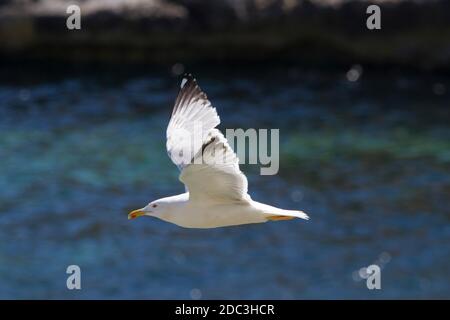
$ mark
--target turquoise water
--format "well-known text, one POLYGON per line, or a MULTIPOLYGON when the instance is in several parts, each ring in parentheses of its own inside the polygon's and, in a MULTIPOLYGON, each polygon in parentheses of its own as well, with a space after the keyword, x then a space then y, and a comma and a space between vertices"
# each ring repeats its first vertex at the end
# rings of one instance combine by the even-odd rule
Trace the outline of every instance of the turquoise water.
POLYGON ((183 192, 176 167, 169 161, 165 148, 165 131, 179 80, 168 72, 150 70, 127 72, 98 71, 86 72, 58 72, 44 76, 43 70, 31 71, 2 69, 0 89, 0 298, 65 298, 186 299, 335 298, 449 298, 450 214, 449 204, 450 184, 450 79, 444 77, 365 72, 358 82, 348 82, 344 71, 320 72, 280 67, 257 72, 253 70, 215 70, 211 67, 192 70, 222 116, 221 128, 280 128, 280 172, 274 176, 259 176, 259 166, 246 165, 242 168, 249 178, 250 193, 254 199, 282 207, 305 210, 311 217, 310 221, 290 221, 207 230, 183 229, 152 218, 127 221, 127 212, 159 197, 183 192), (370 291, 357 275, 359 269, 373 263, 382 264, 382 290, 370 291), (80 265, 82 272, 82 290, 72 292, 66 288, 66 267, 73 264, 80 265))

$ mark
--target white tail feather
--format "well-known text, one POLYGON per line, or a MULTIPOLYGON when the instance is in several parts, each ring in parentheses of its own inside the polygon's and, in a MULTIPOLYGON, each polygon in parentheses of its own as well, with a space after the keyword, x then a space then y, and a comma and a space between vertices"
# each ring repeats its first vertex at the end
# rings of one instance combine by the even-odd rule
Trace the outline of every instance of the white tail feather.
POLYGON ((309 220, 309 217, 305 212, 297 210, 287 210, 278 208, 258 202, 254 201, 252 201, 252 205, 256 207, 257 209, 261 210, 264 215, 270 220, 284 220, 283 217, 289 217, 305 219, 305 220, 309 220), (276 219, 277 216, 281 217, 279 218, 281 219, 276 219))

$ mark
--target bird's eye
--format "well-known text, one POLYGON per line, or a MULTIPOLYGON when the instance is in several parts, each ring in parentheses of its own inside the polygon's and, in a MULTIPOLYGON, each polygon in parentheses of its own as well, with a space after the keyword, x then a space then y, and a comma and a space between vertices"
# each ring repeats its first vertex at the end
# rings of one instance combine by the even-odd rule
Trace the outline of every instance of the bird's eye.
POLYGON ((158 206, 155 204, 153 204, 152 207, 155 208, 158 206))

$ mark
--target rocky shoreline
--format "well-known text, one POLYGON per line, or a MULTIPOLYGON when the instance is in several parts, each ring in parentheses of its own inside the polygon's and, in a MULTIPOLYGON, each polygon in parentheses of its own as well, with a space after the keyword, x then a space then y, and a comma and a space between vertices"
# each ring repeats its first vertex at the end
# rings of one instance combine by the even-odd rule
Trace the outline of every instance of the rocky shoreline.
POLYGON ((188 0, 111 0, 97 1, 91 0, 77 1, 55 0, 10 0, 0 3, 0 53, 3 61, 19 59, 103 62, 172 63, 181 62, 185 63, 210 61, 217 62, 288 62, 326 66, 344 65, 350 63, 378 66, 394 66, 424 70, 450 70, 450 3, 446 1, 381 0, 370 2, 359 0, 222 0, 212 1, 188 0), (382 14, 382 30, 370 30, 366 29, 367 6, 373 3, 379 4, 382 14), (79 4, 82 14, 81 30, 70 30, 66 29, 67 9, 68 4, 79 4))

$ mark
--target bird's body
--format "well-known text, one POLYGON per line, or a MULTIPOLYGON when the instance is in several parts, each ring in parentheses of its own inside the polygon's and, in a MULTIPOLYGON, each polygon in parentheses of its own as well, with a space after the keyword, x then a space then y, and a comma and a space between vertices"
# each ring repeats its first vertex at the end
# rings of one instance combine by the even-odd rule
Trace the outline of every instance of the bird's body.
POLYGON ((181 170, 180 179, 189 191, 185 193, 160 199, 152 202, 143 208, 132 211, 129 215, 130 219, 145 215, 155 217, 182 227, 191 228, 212 228, 290 219, 296 218, 309 219, 305 212, 294 210, 285 210, 261 203, 252 200, 247 191, 248 184, 245 176, 240 170, 237 156, 228 144, 227 140, 219 130, 215 128, 220 122, 216 109, 212 107, 209 101, 191 76, 186 76, 182 81, 180 92, 177 98, 167 130, 167 150, 170 158, 181 170))
POLYGON ((213 201, 207 202, 201 201, 189 200, 189 193, 182 194, 167 198, 165 199, 171 202, 170 206, 171 208, 157 217, 161 219, 175 224, 182 227, 191 228, 209 228, 220 227, 250 223, 266 222, 264 215, 258 212, 247 202, 225 202, 213 201))
POLYGON ((296 211, 284 210, 257 202, 250 199, 232 202, 226 201, 199 201, 189 199, 189 192, 165 198, 159 200, 160 206, 163 202, 166 210, 154 216, 168 222, 187 228, 212 228, 255 223, 262 223, 271 220, 284 220, 296 217, 304 219, 306 215, 296 211))

